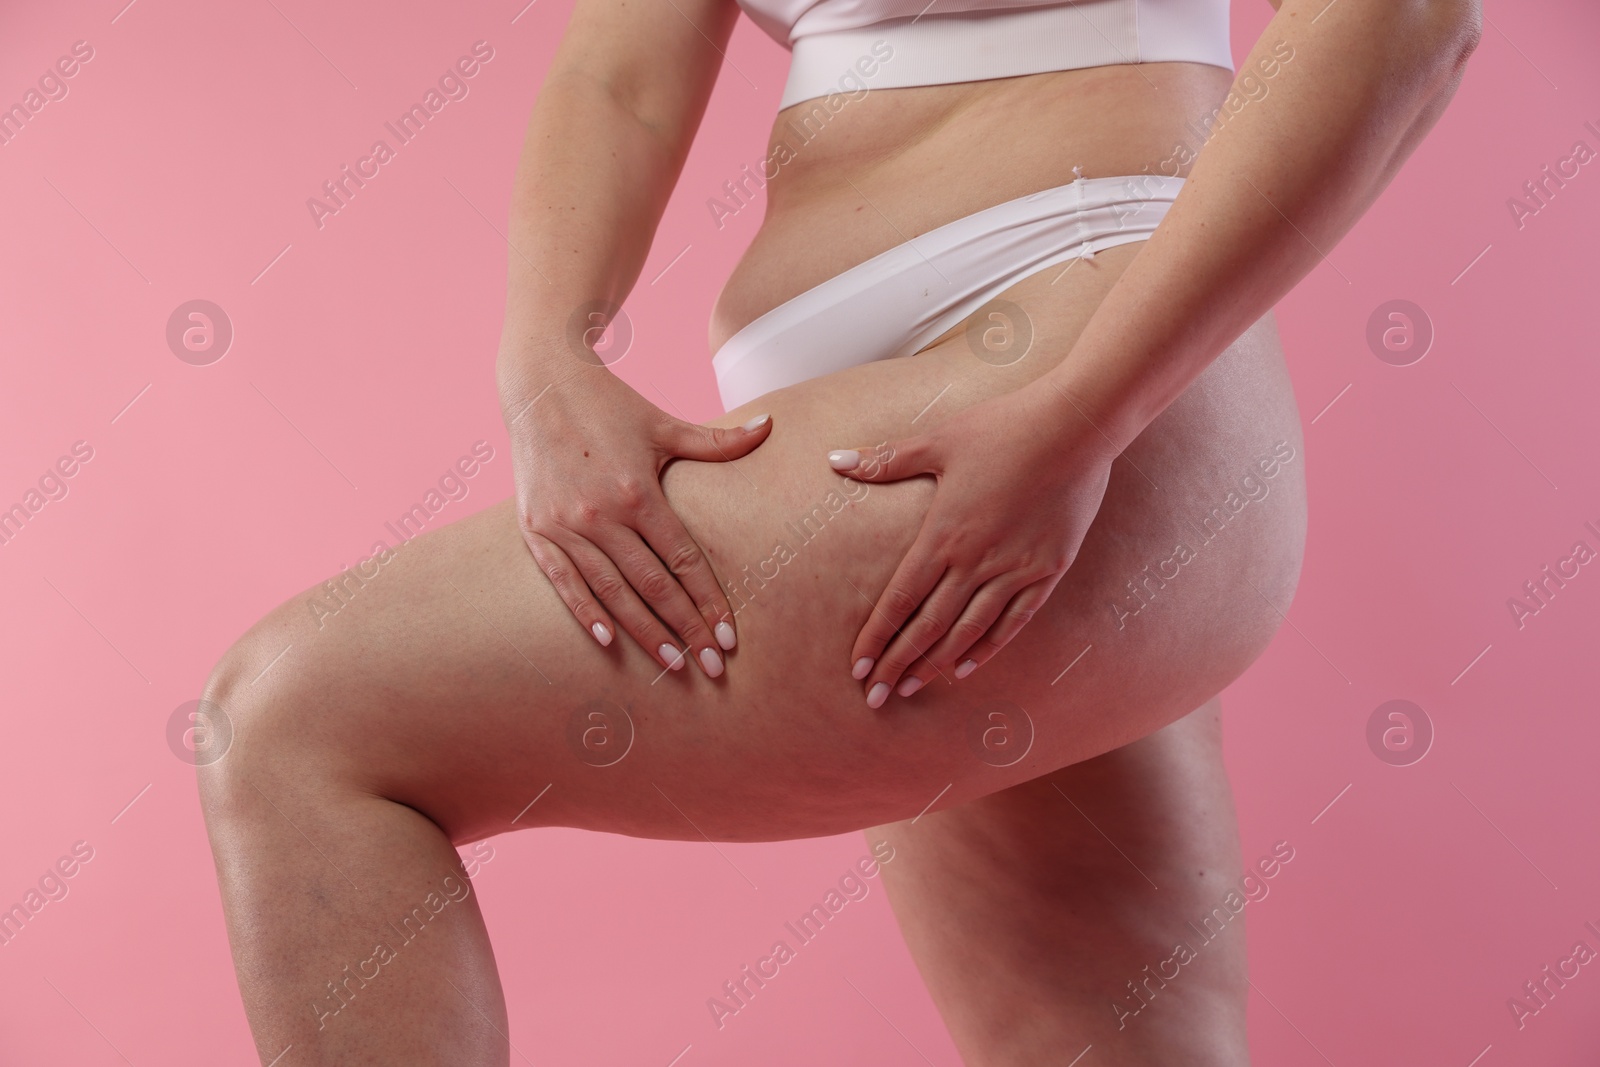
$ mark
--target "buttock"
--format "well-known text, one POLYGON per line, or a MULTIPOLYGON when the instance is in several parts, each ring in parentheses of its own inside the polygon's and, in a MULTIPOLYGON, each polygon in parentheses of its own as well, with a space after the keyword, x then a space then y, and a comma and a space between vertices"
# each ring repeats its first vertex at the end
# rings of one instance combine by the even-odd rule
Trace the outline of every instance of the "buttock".
POLYGON ((973 403, 1026 385, 1063 358, 1088 316, 1142 245, 1134 242, 1028 276, 914 358, 871 361, 769 393, 715 421, 730 426, 770 410, 779 450, 742 459, 738 473, 703 464, 677 464, 666 475, 667 496, 689 516, 722 516, 721 526, 685 519, 710 556, 739 614, 740 632, 772 658, 730 665, 755 675, 762 715, 795 725, 778 758, 756 743, 737 753, 752 810, 781 811, 798 774, 819 774, 800 754, 816 748, 802 733, 858 739, 824 761, 842 804, 858 814, 859 782, 884 777, 887 765, 957 783, 945 803, 982 786, 962 775, 974 758, 972 723, 993 705, 1031 724, 1034 746, 1027 761, 981 775, 997 789, 1126 744, 1197 708, 1239 675, 1277 633, 1298 581, 1305 539, 1305 453, 1298 411, 1275 326, 1269 314, 1228 347, 1113 465, 1108 491, 1076 561, 1043 609, 1013 644, 968 680, 936 679, 912 700, 890 699, 883 716, 871 717, 847 672, 850 641, 917 531, 935 490, 930 477, 870 487, 838 478, 824 464, 825 451, 908 436, 973 403), (991 328, 996 302, 1027 321, 1031 350, 998 361, 973 333, 991 328))

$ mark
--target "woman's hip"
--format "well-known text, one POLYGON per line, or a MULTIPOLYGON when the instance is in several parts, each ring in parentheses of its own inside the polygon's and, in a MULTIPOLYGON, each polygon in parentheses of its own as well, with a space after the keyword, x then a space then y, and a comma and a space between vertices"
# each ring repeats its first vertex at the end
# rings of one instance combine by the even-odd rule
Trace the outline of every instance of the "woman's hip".
MULTIPOLYGON (((984 361, 961 332, 912 358, 871 362, 771 393, 717 421, 738 422, 763 409, 773 414, 773 434, 759 450, 734 464, 677 464, 666 472, 667 495, 708 553, 738 614, 741 652, 730 661, 729 683, 709 696, 710 712, 746 721, 743 738, 723 738, 729 763, 741 769, 742 814, 756 820, 810 819, 817 833, 846 829, 855 817, 911 817, 948 784, 938 806, 959 802, 1118 747, 1176 720, 1219 692, 1258 656, 1281 625, 1298 579, 1305 535, 1305 459, 1298 414, 1273 323, 1265 318, 1232 345, 1116 460, 1102 506, 1071 569, 1037 616, 1001 654, 966 680, 937 679, 910 699, 892 697, 881 713, 870 712, 848 674, 851 642, 915 536, 934 492, 932 478, 871 485, 840 478, 825 463, 830 448, 904 437, 999 392, 1022 387, 1055 360, 1093 304, 1016 288, 1005 297, 1030 312, 1040 348, 1012 364, 984 361), (809 795, 820 782, 827 786, 802 815, 787 798, 809 795), (929 782, 928 797, 902 811, 929 782)), ((1071 281, 1082 297, 1110 282, 1115 248, 1071 281)))

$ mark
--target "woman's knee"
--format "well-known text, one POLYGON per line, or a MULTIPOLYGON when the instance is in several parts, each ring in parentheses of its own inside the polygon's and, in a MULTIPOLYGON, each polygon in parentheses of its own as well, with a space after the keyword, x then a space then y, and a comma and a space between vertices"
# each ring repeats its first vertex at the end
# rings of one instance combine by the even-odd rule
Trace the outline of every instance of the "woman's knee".
POLYGON ((317 650, 290 639, 281 606, 238 639, 219 659, 208 675, 192 727, 201 801, 209 814, 228 811, 236 800, 264 789, 306 791, 335 776, 342 761, 341 710, 330 702, 331 692, 318 681, 317 650))

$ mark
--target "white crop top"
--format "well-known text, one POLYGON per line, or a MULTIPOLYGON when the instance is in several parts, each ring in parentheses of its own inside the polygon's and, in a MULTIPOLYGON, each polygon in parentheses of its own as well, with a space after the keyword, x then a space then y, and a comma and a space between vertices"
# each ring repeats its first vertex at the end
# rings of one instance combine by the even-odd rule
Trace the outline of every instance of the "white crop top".
POLYGON ((736 0, 757 26, 793 53, 780 108, 817 97, 869 89, 955 83, 1123 63, 1189 61, 1233 69, 1229 33, 1229 0, 1000 0, 768 0, 736 0))

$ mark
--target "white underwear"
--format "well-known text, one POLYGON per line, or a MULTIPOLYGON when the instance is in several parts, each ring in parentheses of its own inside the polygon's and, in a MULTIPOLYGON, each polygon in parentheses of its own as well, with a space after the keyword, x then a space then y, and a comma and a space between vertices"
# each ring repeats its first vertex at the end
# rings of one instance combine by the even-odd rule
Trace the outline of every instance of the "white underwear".
POLYGON ((1149 238, 1184 184, 1181 178, 1140 175, 1082 179, 990 207, 936 228, 870 258, 779 305, 738 331, 712 357, 724 409, 730 410, 771 391, 871 361, 913 355, 1008 288, 1041 269, 1118 245, 1149 238))

